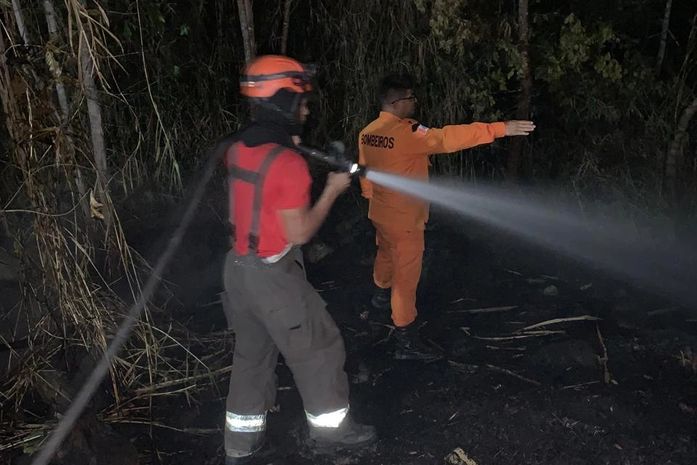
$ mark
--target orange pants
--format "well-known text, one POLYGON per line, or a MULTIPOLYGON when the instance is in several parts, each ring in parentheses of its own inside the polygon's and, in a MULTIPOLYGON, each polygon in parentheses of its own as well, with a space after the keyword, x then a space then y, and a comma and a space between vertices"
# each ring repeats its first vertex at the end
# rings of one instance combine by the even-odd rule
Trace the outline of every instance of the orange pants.
POLYGON ((391 297, 392 319, 395 325, 399 327, 407 326, 415 320, 417 315, 416 302, 416 293, 421 272, 424 247, 424 231, 419 229, 407 230, 397 227, 374 223, 376 230, 376 240, 378 248, 373 275, 374 281, 377 286, 384 289, 392 288, 391 297))

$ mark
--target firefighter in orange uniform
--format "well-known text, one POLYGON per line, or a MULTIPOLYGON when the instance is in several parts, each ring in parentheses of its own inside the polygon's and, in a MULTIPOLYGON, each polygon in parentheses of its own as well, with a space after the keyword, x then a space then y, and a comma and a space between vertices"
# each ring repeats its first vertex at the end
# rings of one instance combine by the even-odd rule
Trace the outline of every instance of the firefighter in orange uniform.
MULTIPOLYGON (((419 340, 415 321, 417 316, 416 293, 421 271, 424 246, 424 228, 428 218, 429 206, 427 202, 388 189, 361 178, 362 195, 369 200, 369 216, 376 229, 377 254, 372 277, 377 288, 371 302, 374 307, 382 309, 392 308, 392 319, 396 328, 396 359, 428 360, 439 357, 437 353, 419 340)), ((417 98, 413 90, 413 79, 407 75, 390 75, 382 79, 379 92, 381 111, 378 117, 360 132, 358 143, 359 151, 359 163, 371 169, 421 180, 428 180, 429 155, 441 153, 450 153, 488 143, 505 136, 527 135, 536 128, 531 121, 515 121, 451 125, 440 128, 428 128, 411 119, 415 111, 417 98)))

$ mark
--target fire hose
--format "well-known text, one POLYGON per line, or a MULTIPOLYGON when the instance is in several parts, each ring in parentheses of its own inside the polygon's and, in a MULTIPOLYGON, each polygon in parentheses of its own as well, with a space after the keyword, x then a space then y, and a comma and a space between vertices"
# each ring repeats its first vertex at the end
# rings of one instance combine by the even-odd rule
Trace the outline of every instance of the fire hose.
MULTIPOLYGON (((47 465, 71 430, 108 372, 114 358, 127 340, 134 325, 139 319, 143 310, 157 289, 162 276, 180 245, 187 228, 194 218, 196 210, 204 193, 207 185, 230 143, 229 139, 221 141, 210 153, 199 178, 194 186, 183 214, 174 233, 170 238, 164 251, 159 257, 138 298, 131 307, 103 355, 69 407, 60 418, 57 425, 36 457, 32 460, 31 465, 47 465)), ((364 168, 344 158, 344 144, 338 141, 330 144, 329 149, 326 153, 314 148, 302 146, 297 149, 309 156, 324 162, 337 169, 356 175, 363 173, 364 168)))

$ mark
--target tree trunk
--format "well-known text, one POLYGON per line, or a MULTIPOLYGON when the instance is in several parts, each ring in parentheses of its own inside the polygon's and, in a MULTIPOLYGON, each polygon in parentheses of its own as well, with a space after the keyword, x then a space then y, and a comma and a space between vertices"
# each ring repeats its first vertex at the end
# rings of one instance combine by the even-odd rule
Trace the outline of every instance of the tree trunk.
MULTIPOLYGON (((530 114, 530 109, 532 86, 532 76, 529 55, 529 25, 528 18, 529 4, 528 0, 519 0, 518 20, 519 34, 519 48, 521 55, 522 66, 521 91, 518 98, 516 114, 516 119, 528 119, 530 114)), ((507 179, 514 180, 518 178, 522 159, 522 154, 525 142, 522 137, 514 137, 510 144, 509 153, 507 164, 507 179)))
POLYGON ((238 7, 245 55, 245 60, 248 64, 256 55, 256 49, 254 27, 254 21, 252 5, 252 0, 237 0, 238 7))
POLYGON ((679 173, 682 168, 682 151, 683 145, 687 137, 687 132, 689 124, 692 118, 697 111, 697 96, 685 110, 684 110, 679 121, 676 132, 666 157, 666 161, 664 183, 665 190, 668 196, 668 200, 673 208, 678 207, 680 199, 679 197, 680 190, 679 173))
POLYGON ((283 21, 282 36, 281 49, 280 53, 283 55, 287 55, 287 50, 289 30, 290 17, 292 2, 292 0, 285 0, 285 8, 284 12, 283 21))
POLYGON ((672 0, 666 0, 666 3, 660 39, 659 49, 658 51, 655 71, 657 75, 660 74, 661 69, 663 64, 667 44, 667 40, 669 29, 670 19, 672 7, 672 0))

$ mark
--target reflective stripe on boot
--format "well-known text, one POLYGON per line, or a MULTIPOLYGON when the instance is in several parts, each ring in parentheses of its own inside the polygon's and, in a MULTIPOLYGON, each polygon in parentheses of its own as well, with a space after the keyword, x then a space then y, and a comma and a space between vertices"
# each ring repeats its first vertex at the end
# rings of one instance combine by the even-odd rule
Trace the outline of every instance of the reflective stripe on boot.
POLYGON ((228 411, 226 414, 226 427, 229 431, 238 432, 256 432, 265 431, 266 427, 266 413, 258 415, 239 415, 228 411))
POLYGON ((245 463, 244 459, 249 458, 263 447, 266 425, 266 413, 258 415, 241 415, 226 411, 225 434, 225 443, 226 463, 233 464, 240 464, 245 463))
MULTIPOLYGON (((313 448, 319 451, 325 450, 326 451, 344 448, 351 448, 367 444, 374 441, 376 438, 375 428, 371 426, 355 423, 349 416, 345 415, 337 426, 317 426, 309 423, 309 445, 313 448)), ((335 420, 341 416, 337 413, 335 420)), ((333 420, 332 425, 337 424, 333 420)))
POLYGON ((346 417, 350 407, 346 407, 335 411, 322 414, 315 416, 306 411, 306 416, 310 426, 321 428, 338 428, 346 417))

